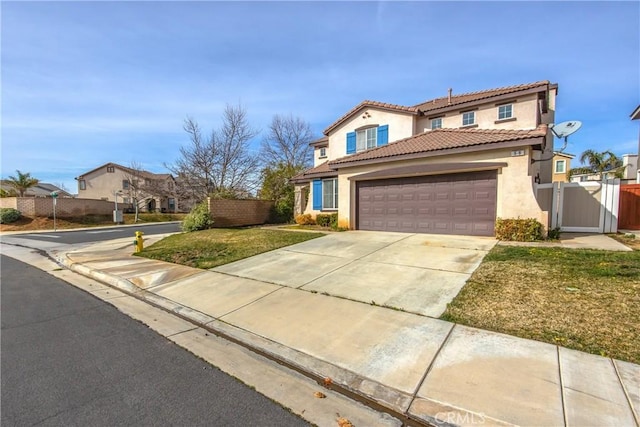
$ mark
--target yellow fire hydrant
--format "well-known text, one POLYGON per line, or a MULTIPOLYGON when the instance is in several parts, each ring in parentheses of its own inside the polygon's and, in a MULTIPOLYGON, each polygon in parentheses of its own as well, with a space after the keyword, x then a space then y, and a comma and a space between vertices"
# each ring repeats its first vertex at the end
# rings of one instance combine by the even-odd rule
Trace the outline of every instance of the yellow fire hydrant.
POLYGON ((142 238, 143 232, 141 231, 136 231, 135 234, 135 241, 134 239, 135 251, 136 253, 141 252, 143 249, 143 236, 142 238))

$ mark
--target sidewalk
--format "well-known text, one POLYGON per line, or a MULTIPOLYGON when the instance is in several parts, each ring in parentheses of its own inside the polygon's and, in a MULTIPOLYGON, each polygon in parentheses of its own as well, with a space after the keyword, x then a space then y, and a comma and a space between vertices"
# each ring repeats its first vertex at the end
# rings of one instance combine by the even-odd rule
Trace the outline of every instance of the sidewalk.
POLYGON ((331 378, 332 386, 395 415, 423 423, 440 425, 639 426, 640 396, 640 365, 574 351, 548 344, 453 324, 436 319, 217 272, 201 270, 132 256, 131 238, 88 246, 75 252, 53 254, 70 269, 116 287, 319 380, 331 378))

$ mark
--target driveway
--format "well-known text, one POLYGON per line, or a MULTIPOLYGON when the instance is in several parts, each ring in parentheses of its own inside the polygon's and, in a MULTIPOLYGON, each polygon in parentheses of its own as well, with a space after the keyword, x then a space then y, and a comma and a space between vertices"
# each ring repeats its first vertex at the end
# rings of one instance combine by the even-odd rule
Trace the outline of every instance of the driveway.
POLYGON ((456 236, 360 231, 333 233, 321 238, 315 239, 218 267, 211 270, 240 277, 278 284, 285 286, 403 310, 432 317, 439 317, 464 285, 471 274, 479 265, 486 254, 497 242, 493 237, 456 236))

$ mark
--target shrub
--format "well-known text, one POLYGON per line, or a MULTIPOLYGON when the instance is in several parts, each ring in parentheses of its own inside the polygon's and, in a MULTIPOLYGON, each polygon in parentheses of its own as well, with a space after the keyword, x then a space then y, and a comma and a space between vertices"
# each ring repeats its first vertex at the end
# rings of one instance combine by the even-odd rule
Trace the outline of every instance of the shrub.
POLYGON ((316 217, 316 224, 323 227, 329 227, 331 224, 331 215, 329 214, 317 214, 316 217))
POLYGON ((534 241, 543 239, 543 227, 541 223, 535 219, 531 218, 525 219, 512 219, 514 218, 504 219, 498 218, 496 221, 495 230, 496 238, 500 240, 509 241, 534 241))
POLYGON ((553 229, 549 229, 547 233, 547 239, 552 240, 556 240, 560 239, 560 233, 561 235, 560 228, 561 227, 557 227, 553 229))
POLYGON ((206 201, 200 203, 194 207, 189 214, 187 214, 183 221, 182 226, 182 230, 186 232, 198 231, 206 229, 211 228, 214 222, 210 215, 207 202, 206 201))
POLYGON ((12 223, 16 221, 21 217, 21 213, 17 210, 12 208, 0 208, 0 223, 4 224, 8 223, 12 223))
POLYGON ((293 218, 293 208, 290 204, 281 201, 274 204, 270 211, 269 222, 272 223, 290 223, 293 218))
POLYGON ((309 214, 301 214, 297 216, 296 216, 295 220, 297 224, 302 225, 315 225, 316 223, 313 217, 309 214))
POLYGON ((334 213, 330 215, 330 228, 336 231, 343 231, 345 230, 344 227, 339 227, 338 224, 338 213, 334 213))

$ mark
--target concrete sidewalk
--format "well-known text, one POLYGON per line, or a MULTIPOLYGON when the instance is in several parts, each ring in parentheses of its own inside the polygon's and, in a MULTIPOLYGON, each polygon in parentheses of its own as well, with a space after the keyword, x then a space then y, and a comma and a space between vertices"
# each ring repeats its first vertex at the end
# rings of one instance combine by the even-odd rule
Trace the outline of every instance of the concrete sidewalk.
POLYGON ((131 238, 93 245, 74 252, 54 254, 69 268, 120 289, 318 379, 331 378, 333 386, 383 408, 394 415, 429 424, 446 425, 639 426, 640 394, 640 366, 629 363, 579 352, 543 343, 467 327, 416 314, 403 312, 253 279, 234 276, 218 271, 206 271, 132 256, 131 238))

